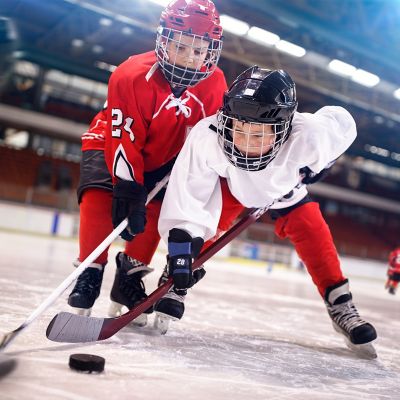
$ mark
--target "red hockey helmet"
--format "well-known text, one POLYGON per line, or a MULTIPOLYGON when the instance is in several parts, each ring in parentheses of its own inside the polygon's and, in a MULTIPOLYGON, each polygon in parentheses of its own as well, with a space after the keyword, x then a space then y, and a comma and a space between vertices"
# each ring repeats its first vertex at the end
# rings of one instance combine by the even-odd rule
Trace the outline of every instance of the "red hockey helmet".
POLYGON ((222 30, 218 13, 213 2, 209 0, 173 0, 161 14, 160 25, 157 32, 156 53, 158 62, 165 77, 171 84, 177 87, 186 87, 193 86, 210 76, 214 71, 218 63, 222 48, 222 30), (182 53, 186 53, 185 60, 182 53))
POLYGON ((173 0, 161 14, 160 25, 164 27, 192 34, 194 34, 208 38, 221 40, 222 36, 222 27, 220 24, 219 14, 213 2, 209 0, 173 0))

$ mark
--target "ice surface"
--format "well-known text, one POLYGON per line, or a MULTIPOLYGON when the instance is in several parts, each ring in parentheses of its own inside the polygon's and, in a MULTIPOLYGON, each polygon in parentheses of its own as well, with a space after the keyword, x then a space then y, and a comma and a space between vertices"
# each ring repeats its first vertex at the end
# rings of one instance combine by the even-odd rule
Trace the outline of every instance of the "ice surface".
MULTIPOLYGON (((127 327, 111 339, 95 344, 60 344, 46 340, 45 330, 52 317, 61 310, 71 311, 66 302, 68 291, 6 349, 6 354, 17 360, 17 368, 0 378, 0 400, 39 400, 69 399, 73 400, 176 399, 192 400, 245 399, 257 400, 384 399, 400 399, 398 384, 400 380, 400 294, 391 297, 384 289, 384 273, 381 280, 353 278, 350 282, 355 302, 362 316, 374 324, 379 336, 376 345, 378 360, 360 360, 347 349, 342 338, 334 332, 322 301, 307 274, 301 272, 275 269, 269 274, 267 267, 216 261, 207 262, 207 276, 188 294, 185 317, 179 322, 172 323, 166 336, 160 336, 151 327, 139 328, 127 327), (107 360, 103 374, 85 374, 70 370, 68 366, 69 355, 78 352, 98 354, 107 360)), ((70 240, 54 239, 0 232, 0 301, 1 334, 17 328, 28 316, 72 270, 71 263, 77 251, 77 242, 70 240)), ((106 316, 115 263, 113 259, 120 248, 116 245, 112 249, 101 295, 93 310, 94 316, 106 316)), ((153 290, 164 265, 165 253, 156 253, 153 264, 157 271, 147 279, 146 286, 153 290)))

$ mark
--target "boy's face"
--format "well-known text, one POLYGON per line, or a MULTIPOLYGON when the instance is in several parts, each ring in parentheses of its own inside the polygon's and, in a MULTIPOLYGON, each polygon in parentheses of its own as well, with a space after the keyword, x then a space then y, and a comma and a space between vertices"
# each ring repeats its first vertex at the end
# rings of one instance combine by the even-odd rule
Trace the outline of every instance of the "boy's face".
POLYGON ((271 125, 255 123, 248 123, 233 119, 233 142, 235 146, 244 156, 251 157, 257 157, 266 154, 273 147, 275 140, 275 134, 271 125))
POLYGON ((170 63, 179 67, 200 70, 204 64, 208 53, 209 45, 208 41, 193 35, 186 35, 175 31, 173 38, 168 39, 167 48, 168 58, 170 63))

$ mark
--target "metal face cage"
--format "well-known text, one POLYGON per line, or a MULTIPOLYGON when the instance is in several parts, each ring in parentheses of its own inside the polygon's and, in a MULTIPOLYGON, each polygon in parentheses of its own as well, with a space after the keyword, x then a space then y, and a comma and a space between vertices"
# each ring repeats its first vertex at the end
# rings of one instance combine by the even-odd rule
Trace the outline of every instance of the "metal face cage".
POLYGON ((160 26, 157 31, 156 49, 155 49, 158 62, 167 81, 175 87, 182 87, 184 88, 195 85, 201 81, 209 77, 216 69, 222 49, 222 40, 214 39, 210 39, 204 36, 184 32, 160 26), (195 59, 202 60, 196 68, 190 67, 190 62, 179 62, 178 51, 189 52, 195 59), (175 52, 175 56, 170 55, 175 52))
POLYGON ((242 121, 225 114, 221 110, 217 116, 217 124, 218 142, 224 153, 230 162, 236 167, 243 170, 252 171, 256 171, 264 169, 275 157, 277 153, 289 136, 290 128, 290 120, 284 121, 277 123, 261 123, 242 121))

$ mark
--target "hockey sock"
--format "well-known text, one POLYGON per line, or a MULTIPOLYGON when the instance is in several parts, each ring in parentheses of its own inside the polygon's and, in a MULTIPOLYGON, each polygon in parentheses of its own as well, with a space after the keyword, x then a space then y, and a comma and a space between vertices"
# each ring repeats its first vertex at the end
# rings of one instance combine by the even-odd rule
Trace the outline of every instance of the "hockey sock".
MULTIPOLYGON (((79 259, 82 263, 90 254, 111 232, 113 228, 111 216, 112 192, 100 189, 90 188, 85 190, 82 196, 82 200, 80 204, 80 225, 79 236, 80 252, 79 259)), ((108 248, 93 262, 100 264, 106 264, 107 262, 108 248)))
POLYGON ((286 215, 277 219, 275 226, 275 232, 281 239, 288 238, 294 245, 299 256, 306 266, 321 295, 324 296, 326 288, 337 284, 345 279, 342 273, 337 253, 329 228, 320 211, 318 203, 314 202, 308 202, 290 212, 286 215))

